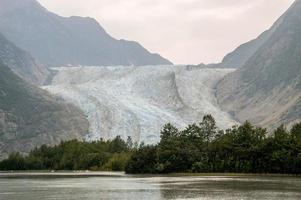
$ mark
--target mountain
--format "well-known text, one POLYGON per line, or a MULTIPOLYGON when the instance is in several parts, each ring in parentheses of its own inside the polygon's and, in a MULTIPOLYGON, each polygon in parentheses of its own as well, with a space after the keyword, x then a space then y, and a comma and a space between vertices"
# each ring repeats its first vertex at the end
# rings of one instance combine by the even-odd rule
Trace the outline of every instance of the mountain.
POLYGON ((37 85, 42 85, 47 78, 50 73, 49 72, 47 68, 42 66, 42 65, 37 64, 35 60, 32 58, 30 54, 22 50, 9 41, 1 34, 0 35, 0 60, 7 66, 16 74, 23 79, 28 82, 37 85))
POLYGON ((251 57, 247 60, 243 66, 233 73, 225 77, 217 86, 217 95, 219 102, 223 109, 233 114, 239 121, 249 120, 259 125, 263 125, 268 127, 273 128, 281 124, 290 124, 301 120, 301 28, 301 0, 297 0, 279 20, 274 25, 266 34, 269 33, 268 37, 258 43, 264 42, 251 57))
POLYGON ((282 22, 284 18, 285 13, 283 16, 278 19, 270 29, 264 32, 255 39, 252 40, 246 43, 241 45, 238 47, 232 52, 226 55, 223 59, 221 63, 212 65, 215 67, 224 68, 239 68, 243 66, 259 49, 271 36, 277 28, 282 22))
POLYGON ((62 17, 50 12, 43 7, 35 0, 0 0, 0 31, 12 42, 23 49, 29 52, 36 59, 43 64, 50 67, 56 66, 79 65, 95 66, 106 65, 147 65, 170 64, 172 63, 157 54, 153 54, 149 52, 139 44, 135 42, 123 40, 117 40, 113 38, 101 27, 97 21, 91 18, 78 17, 74 16, 68 18, 62 17))
POLYGON ((220 64, 218 64, 218 67, 227 68, 238 68, 242 67, 249 58, 258 50, 269 37, 271 33, 271 31, 267 31, 263 33, 262 33, 259 37, 244 44, 243 44, 233 51, 225 56, 220 64))
POLYGON ((88 123, 83 113, 73 106, 56 99, 48 94, 48 93, 30 84, 28 84, 16 75, 7 67, 4 64, 0 63, 0 159, 3 159, 9 153, 16 151, 26 153, 35 147, 44 144, 52 145, 57 144, 62 140, 67 140, 76 138, 80 139, 88 132, 88 123))

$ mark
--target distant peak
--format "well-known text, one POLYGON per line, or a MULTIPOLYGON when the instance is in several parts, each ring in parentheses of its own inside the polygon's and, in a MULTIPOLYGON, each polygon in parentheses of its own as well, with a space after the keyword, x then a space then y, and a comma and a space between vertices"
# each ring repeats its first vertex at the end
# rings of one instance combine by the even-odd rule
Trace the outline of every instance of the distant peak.
POLYGON ((34 0, 0 0, 0 14, 4 12, 8 12, 12 10, 19 9, 26 9, 31 8, 38 9, 42 9, 46 10, 38 1, 34 0))
POLYGON ((8 6, 12 5, 16 6, 20 6, 20 7, 24 5, 41 5, 35 0, 1 0, 0 2, 2 5, 6 5, 8 6))
POLYGON ((72 20, 72 19, 75 20, 80 21, 87 22, 95 24, 99 24, 96 19, 89 17, 74 16, 73 16, 68 17, 72 20))

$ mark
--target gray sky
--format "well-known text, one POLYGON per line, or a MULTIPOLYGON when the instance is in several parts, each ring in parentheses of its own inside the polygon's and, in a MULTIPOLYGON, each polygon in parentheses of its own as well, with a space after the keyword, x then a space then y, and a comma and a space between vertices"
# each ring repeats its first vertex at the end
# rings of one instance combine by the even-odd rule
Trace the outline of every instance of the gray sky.
POLYGON ((219 62, 225 54, 231 51, 239 45, 255 37, 265 30, 269 28, 278 17, 292 4, 294 0, 37 0, 43 5, 51 11, 63 16, 69 16, 73 15, 86 16, 96 18, 109 34, 118 39, 136 40, 152 52, 156 52, 169 59, 176 64, 190 64, 219 62))

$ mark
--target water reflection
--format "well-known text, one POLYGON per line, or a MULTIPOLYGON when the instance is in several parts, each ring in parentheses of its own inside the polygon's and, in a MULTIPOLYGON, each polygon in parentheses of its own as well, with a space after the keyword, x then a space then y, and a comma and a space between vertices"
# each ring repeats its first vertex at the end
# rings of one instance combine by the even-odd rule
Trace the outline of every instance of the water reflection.
POLYGON ((248 178, 244 177, 204 177, 200 178, 195 178, 179 180, 167 182, 161 185, 161 191, 162 199, 198 199, 202 200, 211 199, 235 200, 248 199, 269 199, 274 200, 281 199, 301 199, 301 180, 297 178, 287 178, 257 177, 248 178))
POLYGON ((20 177, 14 178, 6 177, 0 178, 0 199, 7 200, 20 199, 24 200, 57 199, 69 199, 74 200, 89 199, 93 200, 106 199, 142 200, 145 199, 149 200, 166 199, 223 199, 227 200, 244 199, 271 199, 275 200, 279 199, 301 199, 301 179, 289 177, 195 177, 134 177, 130 176, 112 177, 87 177, 77 178, 63 177, 59 178, 53 177, 20 177))

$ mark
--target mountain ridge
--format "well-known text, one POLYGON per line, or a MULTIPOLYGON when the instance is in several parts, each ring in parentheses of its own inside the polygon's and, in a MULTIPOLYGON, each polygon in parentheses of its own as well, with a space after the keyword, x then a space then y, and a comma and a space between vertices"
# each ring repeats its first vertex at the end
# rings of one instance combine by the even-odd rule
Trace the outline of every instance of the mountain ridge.
POLYGON ((83 112, 71 105, 59 99, 55 98, 45 91, 40 89, 33 85, 27 83, 16 75, 6 66, 0 61, 0 159, 5 158, 9 153, 16 152, 27 153, 34 148, 43 144, 54 145, 59 143, 60 141, 74 139, 82 139, 88 130, 88 123, 83 112))
POLYGON ((77 16, 67 17, 62 17, 49 11, 41 5, 35 0, 1 0, 0 7, 5 8, 0 10, 0 30, 7 38, 18 46, 29 52, 41 63, 50 67, 56 67, 72 65, 77 66, 82 65, 91 66, 114 65, 150 65, 173 64, 158 54, 152 54, 138 43, 124 40, 117 40, 110 36, 104 29, 95 19, 88 17, 81 17, 77 16))
POLYGON ((37 63, 33 57, 28 53, 19 48, 9 41, 0 33, 0 60, 7 66, 16 74, 24 80, 28 82, 29 83, 36 85, 42 85, 50 74, 49 70, 45 67, 37 63))
MULTIPOLYGON (((243 66, 254 54, 269 38, 273 33, 278 26, 282 23, 284 17, 289 10, 294 6, 296 2, 294 2, 284 14, 279 18, 277 20, 271 27, 263 32, 257 37, 246 42, 240 45, 230 52, 225 55, 220 63, 213 63, 205 65, 205 67, 218 68, 235 68, 237 69, 243 66)), ((200 64, 197 66, 201 66, 204 64, 200 64)))
POLYGON ((226 77, 219 83, 217 95, 219 100, 219 104, 227 111, 232 113, 237 118, 241 121, 248 120, 256 124, 274 128, 281 124, 285 124, 289 125, 293 123, 301 120, 300 110, 301 98, 301 41, 300 37, 301 31, 301 1, 297 0, 280 18, 280 23, 276 22, 272 28, 272 34, 263 44, 245 63, 245 64, 236 71, 226 77))

